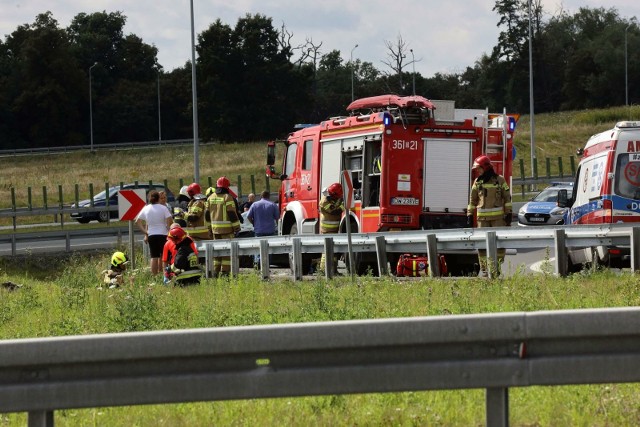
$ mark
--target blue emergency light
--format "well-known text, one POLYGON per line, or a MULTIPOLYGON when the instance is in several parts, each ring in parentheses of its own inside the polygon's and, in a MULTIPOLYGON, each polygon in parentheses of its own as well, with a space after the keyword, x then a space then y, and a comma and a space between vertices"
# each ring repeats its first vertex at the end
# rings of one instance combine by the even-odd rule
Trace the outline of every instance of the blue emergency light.
POLYGON ((387 113, 383 113, 383 122, 384 126, 388 126, 393 123, 391 115, 387 113))
POLYGON ((509 132, 514 132, 515 130, 516 124, 517 122, 515 117, 509 116, 508 125, 509 132))

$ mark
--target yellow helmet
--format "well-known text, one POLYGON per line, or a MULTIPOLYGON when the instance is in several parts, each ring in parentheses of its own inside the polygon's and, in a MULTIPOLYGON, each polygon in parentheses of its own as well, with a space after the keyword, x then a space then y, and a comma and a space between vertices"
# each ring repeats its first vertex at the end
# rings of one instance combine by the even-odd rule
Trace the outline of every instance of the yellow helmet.
POLYGON ((114 267, 121 267, 127 263, 128 263, 128 259, 126 255, 122 252, 117 252, 113 253, 111 260, 111 265, 114 267))

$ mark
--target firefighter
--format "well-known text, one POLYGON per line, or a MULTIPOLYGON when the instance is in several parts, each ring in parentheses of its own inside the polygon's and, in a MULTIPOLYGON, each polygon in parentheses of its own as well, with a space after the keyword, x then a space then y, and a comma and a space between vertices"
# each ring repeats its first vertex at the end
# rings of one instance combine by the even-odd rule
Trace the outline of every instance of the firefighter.
MULTIPOLYGON (((240 231, 240 224, 239 217, 235 200, 230 189, 230 181, 224 175, 216 181, 216 189, 207 200, 206 207, 211 223, 211 231, 213 240, 230 239, 234 238, 235 234, 240 231)), ((213 264, 215 278, 216 277, 229 274, 231 269, 231 263, 229 255, 224 257, 214 257, 213 264)))
POLYGON ((188 236, 184 229, 179 226, 172 227, 168 234, 166 246, 168 246, 168 251, 172 253, 171 257, 171 265, 165 268, 165 284, 170 283, 172 280, 177 286, 199 283, 202 276, 202 271, 199 265, 198 258, 198 251, 192 238, 188 236))
MULTIPOLYGON (((473 227, 474 213, 476 213, 478 228, 510 226, 512 219, 512 207, 510 189, 504 177, 495 172, 490 160, 485 154, 474 159, 472 170, 478 175, 471 188, 470 200, 467 210, 467 227, 473 227)), ((486 250, 478 250, 480 269, 479 277, 487 277, 488 266, 486 250)), ((505 249, 498 249, 498 276, 500 272, 500 268, 505 256, 505 249)))
POLYGON ((201 186, 197 183, 191 183, 187 189, 187 193, 190 198, 185 217, 187 224, 186 230, 191 238, 197 241, 210 239, 209 228, 205 222, 206 197, 201 192, 201 186))
MULTIPOLYGON (((341 217, 344 210, 343 197, 343 190, 341 184, 335 183, 323 190, 319 207, 320 211, 320 234, 327 234, 338 233, 341 217)), ((317 269, 324 271, 326 262, 326 256, 323 252, 317 269)), ((334 267, 334 273, 337 272, 337 258, 334 258, 333 269, 334 267)))
POLYGON ((117 251, 112 255, 109 268, 102 272, 104 276, 103 283, 111 289, 119 287, 124 283, 123 274, 126 269, 129 262, 128 258, 124 252, 117 251))

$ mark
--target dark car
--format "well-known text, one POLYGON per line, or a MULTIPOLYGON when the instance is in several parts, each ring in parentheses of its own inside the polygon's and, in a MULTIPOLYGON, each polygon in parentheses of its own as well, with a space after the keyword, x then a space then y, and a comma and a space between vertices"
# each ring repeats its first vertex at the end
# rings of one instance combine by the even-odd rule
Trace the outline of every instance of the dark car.
POLYGON ((566 189, 569 197, 571 197, 573 190, 573 183, 555 182, 552 185, 544 189, 529 202, 522 206, 518 213, 518 225, 524 226, 549 225, 563 224, 564 218, 568 208, 558 207, 558 191, 562 189, 566 189))
MULTIPOLYGON (((80 223, 87 223, 92 220, 96 220, 100 222, 105 222, 109 220, 118 218, 118 209, 113 210, 93 211, 77 211, 70 214, 71 218, 76 220, 80 223)), ((154 184, 151 186, 148 184, 125 184, 121 189, 133 189, 137 188, 146 190, 146 193, 154 189, 158 191, 165 191, 167 194, 167 201, 170 206, 175 205, 175 198, 173 193, 162 184, 154 184)), ((109 207, 118 206, 118 194, 121 186, 113 186, 108 189, 109 199, 109 207)), ((97 208, 106 206, 106 191, 102 191, 93 197, 93 202, 94 208, 97 208)), ((83 208, 89 208, 91 205, 89 198, 79 202, 77 206, 75 203, 70 206, 73 208, 78 207, 83 208)))

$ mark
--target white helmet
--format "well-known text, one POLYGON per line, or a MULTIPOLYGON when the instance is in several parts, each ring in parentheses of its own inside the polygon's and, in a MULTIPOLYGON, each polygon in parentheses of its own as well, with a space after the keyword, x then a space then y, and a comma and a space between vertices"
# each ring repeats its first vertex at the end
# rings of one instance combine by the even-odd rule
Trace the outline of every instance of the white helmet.
POLYGON ((183 195, 189 197, 187 190, 188 190, 188 186, 184 185, 186 186, 181 187, 180 192, 179 190, 179 195, 183 195))

